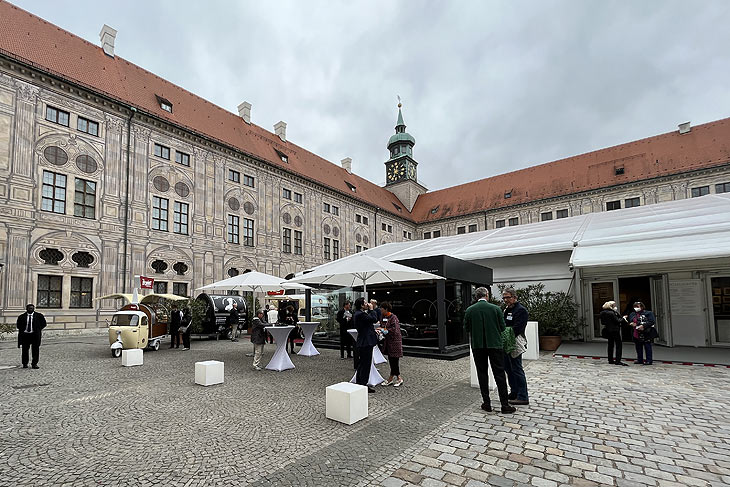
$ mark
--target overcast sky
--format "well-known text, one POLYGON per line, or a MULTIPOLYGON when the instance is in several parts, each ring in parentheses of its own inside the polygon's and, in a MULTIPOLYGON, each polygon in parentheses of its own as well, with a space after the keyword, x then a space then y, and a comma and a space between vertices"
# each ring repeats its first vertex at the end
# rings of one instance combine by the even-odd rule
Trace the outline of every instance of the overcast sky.
POLYGON ((285 120, 289 140, 337 164, 344 156, 353 158, 353 171, 381 185, 385 179, 386 144, 397 118, 396 95, 402 96, 405 122, 416 141, 414 151, 421 183, 434 190, 670 131, 686 120, 694 125, 730 117, 730 54, 730 1, 578 1, 301 1, 159 1, 13 0, 15 4, 97 45, 104 22, 118 30, 114 53, 234 113, 242 100, 252 103, 252 121, 272 131, 276 121, 285 120))

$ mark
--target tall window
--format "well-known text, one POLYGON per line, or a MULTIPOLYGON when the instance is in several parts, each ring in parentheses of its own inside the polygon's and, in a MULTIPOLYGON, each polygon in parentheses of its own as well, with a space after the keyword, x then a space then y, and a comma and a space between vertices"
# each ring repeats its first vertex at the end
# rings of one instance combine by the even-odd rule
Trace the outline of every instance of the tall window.
POLYGON ((625 200, 625 208, 637 207, 640 206, 640 199, 639 197, 635 197, 633 198, 629 198, 625 200))
POLYGON ((282 190, 282 197, 285 199, 291 200, 292 198, 292 192, 290 189, 284 188, 282 190))
POLYGON ((323 250, 324 254, 324 259, 327 260, 331 260, 331 253, 330 238, 324 237, 324 246, 323 250))
POLYGON ((332 213, 332 214, 338 216, 339 214, 339 207, 334 205, 331 207, 332 213))
POLYGON ((568 209, 562 209, 556 211, 556 219, 566 218, 569 216, 568 213, 568 209))
POLYGON ((74 216, 93 219, 95 218, 95 203, 96 183, 94 182, 76 178, 75 183, 74 216))
POLYGON ((709 185, 700 187, 692 188, 691 191, 691 197, 698 197, 706 195, 710 193, 710 189, 709 185))
POLYGON ((98 136, 98 131, 99 125, 96 121, 92 121, 82 117, 78 117, 77 122, 77 130, 91 135, 98 136))
POLYGON ((470 224, 468 228, 468 232, 470 233, 477 232, 477 224, 470 224))
POLYGON ((190 155, 185 153, 176 151, 175 158, 176 162, 185 166, 190 166, 190 155))
POLYGON ((611 201, 606 203, 606 210, 609 211, 621 209, 621 204, 620 200, 616 200, 618 201, 611 201))
POLYGON ((155 143, 154 146, 154 155, 161 158, 165 159, 170 160, 170 148, 157 143, 155 143))
POLYGON ((295 229, 294 234, 294 254, 299 255, 303 255, 303 243, 302 232, 300 231, 296 231, 295 229))
POLYGON ((328 213, 332 212, 331 211, 331 205, 328 203, 323 203, 323 212, 328 213))
POLYGON ((334 260, 335 260, 339 259, 340 255, 340 248, 339 244, 340 244, 339 240, 332 240, 332 255, 334 260))
POLYGON ((295 191, 294 196, 294 201, 297 203, 303 203, 303 195, 300 193, 296 193, 295 191))
POLYGON ((243 184, 246 186, 250 187, 254 187, 255 185, 255 180, 253 176, 245 175, 244 173, 243 180, 243 184))
POLYGON ((393 232, 393 228, 392 225, 387 225, 387 231, 388 233, 392 233, 393 232))
POLYGON ((291 253, 292 249, 291 234, 291 229, 287 228, 283 228, 283 239, 282 243, 283 243, 282 249, 284 253, 291 253))
POLYGON ((44 275, 38 275, 38 282, 37 299, 36 303, 38 308, 61 308, 62 283, 62 276, 44 275))
POLYGON ((45 171, 44 170, 43 175, 42 202, 42 210, 58 213, 65 213, 66 185, 66 175, 45 171))
POLYGON ((188 221, 189 205, 186 203, 176 201, 174 204, 174 210, 173 229, 174 233, 188 235, 188 221))
POLYGON ((362 221, 362 216, 358 214, 355 214, 355 219, 356 223, 361 223, 362 221))
POLYGON ((228 180, 233 181, 231 182, 239 183, 240 181, 240 173, 237 171, 230 169, 228 171, 228 180))
POLYGON ((496 220, 495 223, 495 228, 501 228, 505 227, 505 220, 503 219, 499 220, 496 220))
POLYGON ((91 278, 77 277, 71 277, 70 308, 92 308, 92 287, 93 279, 91 278))
POLYGON ((167 282, 155 281, 153 287, 154 293, 161 294, 166 294, 168 286, 167 287, 167 282))
POLYGON ((362 222, 364 225, 368 225, 368 217, 364 216, 362 216, 362 222))
POLYGON ((243 242, 244 246, 254 247, 254 220, 252 219, 244 218, 243 233, 243 242))
POLYGON ((179 283, 175 282, 174 284, 173 282, 173 293, 174 295, 187 297, 188 294, 187 289, 187 283, 179 283))
POLYGON ((153 196, 152 221, 152 228, 156 230, 168 231, 168 220, 169 200, 155 196, 153 196))
POLYGON ((68 127, 69 125, 69 113, 65 111, 57 109, 51 106, 47 106, 46 115, 46 120, 68 127))
POLYGON ((230 243, 239 244, 239 222, 240 220, 238 216, 229 214, 228 217, 227 228, 228 242, 230 243))
POLYGON ((544 212, 542 213, 541 214, 541 221, 549 221, 553 219, 553 213, 551 212, 544 212))
POLYGON ((725 182, 727 183, 716 184, 715 187, 715 193, 723 193, 730 192, 730 182, 725 182))

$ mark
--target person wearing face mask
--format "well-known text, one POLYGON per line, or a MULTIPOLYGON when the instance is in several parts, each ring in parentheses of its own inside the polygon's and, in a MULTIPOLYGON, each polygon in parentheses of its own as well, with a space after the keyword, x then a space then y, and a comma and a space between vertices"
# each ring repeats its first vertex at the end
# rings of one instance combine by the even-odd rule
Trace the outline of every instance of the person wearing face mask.
POLYGON ((653 354, 652 345, 653 339, 657 338, 658 333, 655 327, 656 321, 654 314, 650 311, 645 309, 645 305, 642 302, 638 301, 633 304, 633 310, 628 317, 624 317, 633 328, 632 336, 635 344, 637 357, 636 364, 648 365, 652 365, 653 361, 653 354), (644 360, 644 350, 646 353, 646 360, 644 360))
POLYGON ((608 362, 615 365, 628 366, 626 363, 621 361, 622 357, 622 344, 621 331, 622 319, 618 313, 617 306, 615 301, 607 301, 603 306, 600 315, 600 320, 605 329, 605 337, 608 341, 608 348, 607 352, 608 358, 608 362), (614 357, 614 347, 616 352, 614 357))
POLYGON ((29 348, 32 353, 32 360, 31 364, 33 369, 38 369, 39 353, 39 349, 41 342, 41 330, 46 327, 46 320, 42 313, 36 312, 33 304, 26 305, 26 313, 21 314, 18 318, 16 324, 18 331, 18 348, 22 348, 22 362, 23 368, 28 368, 29 356, 29 348))

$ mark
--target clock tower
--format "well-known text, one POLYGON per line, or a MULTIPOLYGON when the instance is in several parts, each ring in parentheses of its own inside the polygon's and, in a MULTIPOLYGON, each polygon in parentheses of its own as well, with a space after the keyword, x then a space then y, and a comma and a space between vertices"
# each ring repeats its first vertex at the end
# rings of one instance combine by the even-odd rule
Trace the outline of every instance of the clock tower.
POLYGON ((411 211, 418 196, 426 192, 426 188, 417 182, 417 163, 413 157, 413 147, 415 143, 414 137, 407 133, 401 110, 402 104, 398 102, 398 117, 394 135, 390 137, 387 145, 390 155, 389 160, 385 162, 386 176, 386 188, 395 194, 406 207, 411 211))

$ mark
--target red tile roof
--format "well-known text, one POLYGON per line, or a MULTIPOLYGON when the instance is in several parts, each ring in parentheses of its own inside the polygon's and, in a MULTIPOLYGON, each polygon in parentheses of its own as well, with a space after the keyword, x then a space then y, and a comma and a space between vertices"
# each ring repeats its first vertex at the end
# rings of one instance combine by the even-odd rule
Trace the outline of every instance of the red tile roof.
POLYGON ((274 134, 254 124, 246 124, 240 117, 209 102, 117 56, 113 58, 104 54, 101 48, 4 1, 0 0, 0 53, 154 115, 263 160, 406 219, 421 223, 553 197, 724 164, 730 162, 730 118, 694 127, 688 134, 668 133, 421 195, 410 213, 392 193, 288 141, 284 143, 274 134), (156 94, 173 102, 173 114, 162 110, 157 102, 156 94), (281 161, 277 150, 288 156, 288 164, 281 161), (624 166, 624 174, 616 176, 614 170, 624 166), (511 198, 505 199, 503 194, 511 190, 511 198), (358 188, 354 194, 347 183, 358 188), (397 205, 403 209, 399 213, 393 205, 397 205))
POLYGON ((410 213, 391 192, 356 175, 347 173, 344 169, 288 141, 283 143, 278 136, 254 124, 247 124, 239 116, 213 104, 117 56, 107 56, 99 46, 90 43, 32 14, 4 1, 0 1, 0 52, 67 80, 81 85, 150 114, 216 140, 265 161, 391 213, 410 219, 410 213), (165 98, 173 104, 173 114, 161 109, 155 95, 165 98), (283 163, 276 150, 288 155, 288 163, 283 163), (398 204, 404 210, 399 213, 391 203, 398 204), (354 193, 347 183, 351 184, 357 189, 354 193))
POLYGON ((681 135, 676 131, 604 149, 599 150, 425 194, 419 197, 412 211, 413 219, 420 223, 560 196, 669 175, 726 164, 730 163, 730 119, 724 119, 690 128, 691 132, 681 135), (624 173, 616 176, 615 169, 624 167, 624 173), (511 198, 505 198, 506 192, 511 192, 511 198), (438 206, 436 213, 430 212, 438 206))

